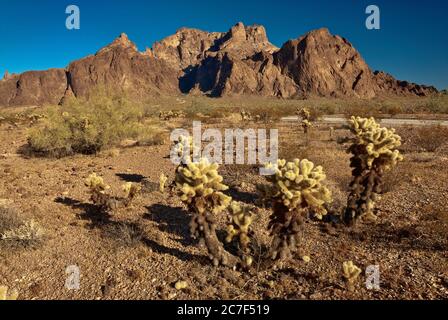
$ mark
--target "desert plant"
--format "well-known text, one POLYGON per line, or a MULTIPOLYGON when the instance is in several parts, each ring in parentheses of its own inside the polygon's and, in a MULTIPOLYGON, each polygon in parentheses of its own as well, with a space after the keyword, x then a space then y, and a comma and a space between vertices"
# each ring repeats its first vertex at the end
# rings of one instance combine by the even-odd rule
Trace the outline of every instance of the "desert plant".
POLYGON ((41 241, 44 235, 44 230, 35 220, 31 220, 26 222, 22 225, 17 228, 6 231, 0 235, 0 239, 4 241, 11 241, 24 244, 26 246, 35 244, 41 241))
POLYGON ((250 209, 246 206, 242 206, 238 203, 233 200, 230 206, 231 212, 230 224, 228 224, 226 242, 231 243, 234 238, 238 238, 238 242, 239 250, 241 257, 243 267, 251 267, 253 260, 251 253, 250 244, 250 240, 251 232, 250 227, 253 221, 253 215, 250 209))
POLYGON ((193 237, 200 240, 205 245, 208 250, 210 258, 215 266, 221 264, 231 266, 235 266, 237 262, 235 257, 226 251, 217 236, 215 215, 222 213, 230 204, 231 198, 223 193, 221 193, 229 188, 222 183, 223 179, 218 172, 218 165, 209 163, 207 159, 202 159, 198 164, 190 161, 188 163, 179 165, 176 171, 175 181, 181 200, 186 203, 190 211, 193 215, 190 225, 190 230, 193 237))
POLYGON ((94 154, 106 148, 118 145, 125 139, 138 138, 144 128, 143 121, 143 112, 141 108, 122 97, 115 97, 99 92, 92 95, 88 100, 70 98, 63 106, 49 108, 40 124, 30 130, 28 134, 28 146, 33 153, 46 156, 62 157, 76 153, 89 154, 94 154))
POLYGON ((297 249, 299 240, 300 226, 303 221, 303 217, 308 214, 312 214, 321 219, 327 212, 325 205, 332 201, 330 192, 323 183, 326 177, 321 166, 316 166, 311 162, 306 159, 302 160, 297 159, 292 162, 286 162, 286 160, 279 160, 276 165, 271 164, 267 164, 265 168, 274 170, 274 174, 268 178, 273 186, 267 186, 265 192, 272 200, 273 212, 270 218, 269 227, 273 236, 273 240, 271 250, 269 254, 273 260, 288 258, 297 249))
POLYGON ((342 266, 343 276, 346 281, 347 281, 348 287, 351 291, 353 288, 355 282, 361 273, 362 270, 358 267, 351 261, 345 261, 342 266))
POLYGON ((103 178, 99 176, 95 173, 93 173, 86 179, 85 183, 88 188, 91 195, 90 198, 94 205, 98 207, 99 211, 108 214, 113 212, 113 211, 122 207, 128 207, 140 191, 140 187, 137 185, 130 182, 127 183, 122 186, 122 189, 124 193, 124 197, 118 197, 110 195, 109 191, 111 187, 105 184, 103 178))
POLYGON ((374 118, 368 118, 352 117, 349 122, 350 126, 350 130, 354 135, 352 142, 347 151, 352 154, 350 161, 350 166, 352 169, 353 180, 350 185, 351 190, 343 219, 346 224, 353 225, 359 218, 376 219, 374 212, 374 206, 380 192, 384 173, 394 167, 398 162, 404 160, 397 148, 401 145, 401 140, 400 136, 396 134, 394 129, 381 128, 374 118))
POLYGON ((165 191, 166 184, 168 179, 162 172, 159 178, 159 191, 162 193, 166 192, 165 191))
POLYGON ((15 300, 17 300, 18 296, 18 292, 17 290, 13 290, 9 291, 9 288, 6 286, 0 286, 0 301, 15 300))

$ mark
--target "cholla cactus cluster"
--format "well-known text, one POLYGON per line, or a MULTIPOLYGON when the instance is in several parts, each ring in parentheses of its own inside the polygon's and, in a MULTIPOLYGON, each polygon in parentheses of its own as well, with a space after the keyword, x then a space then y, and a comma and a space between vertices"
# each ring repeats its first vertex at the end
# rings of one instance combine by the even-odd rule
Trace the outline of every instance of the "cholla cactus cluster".
POLYGON ((140 190, 140 186, 134 184, 129 182, 123 185, 122 189, 124 193, 124 197, 115 197, 109 194, 110 186, 104 183, 103 177, 98 176, 95 172, 86 179, 85 184, 89 189, 91 196, 91 201, 98 207, 100 211, 108 214, 121 207, 128 207, 138 194, 140 190))
POLYGON ((343 276, 347 283, 349 289, 352 290, 355 282, 358 278, 362 271, 362 270, 351 261, 345 261, 342 266, 343 276))
POLYGON ((250 250, 250 238, 251 232, 250 227, 253 221, 253 214, 247 206, 242 206, 238 203, 233 201, 230 206, 231 214, 230 223, 227 228, 227 233, 226 242, 231 243, 235 237, 237 238, 241 255, 242 263, 244 267, 249 267, 252 265, 253 261, 250 250))
POLYGON ((6 286, 0 286, 0 301, 15 300, 17 300, 18 296, 18 291, 16 290, 9 291, 8 287, 6 286))
POLYGON ((389 170, 404 159, 397 148, 401 145, 401 137, 395 133, 394 129, 383 128, 372 118, 367 119, 358 117, 352 117, 350 121, 350 131, 354 134, 354 138, 348 152, 352 154, 350 165, 352 169, 353 180, 351 184, 351 191, 346 210, 344 214, 344 221, 350 225, 360 218, 373 220, 377 218, 373 212, 376 201, 381 190, 382 179, 385 172, 389 170))
POLYGON ((222 264, 232 266, 236 265, 236 258, 225 251, 216 234, 216 225, 215 216, 227 209, 231 202, 231 197, 227 196, 222 192, 229 188, 222 183, 223 179, 218 172, 218 165, 209 163, 207 159, 203 159, 198 163, 189 162, 186 164, 182 164, 177 167, 175 181, 181 200, 186 203, 193 214, 190 226, 190 230, 193 236, 201 241, 207 248, 211 259, 215 265, 222 264))
POLYGON ((272 259, 283 259, 289 257, 297 248, 299 237, 300 227, 304 215, 313 214, 318 218, 321 218, 328 213, 324 206, 332 201, 331 193, 323 183, 326 177, 321 166, 316 166, 311 162, 305 159, 301 160, 296 159, 292 162, 286 162, 286 160, 279 160, 276 165, 270 164, 266 165, 267 169, 275 170, 275 174, 268 178, 272 182, 272 186, 266 190, 273 202, 273 210, 269 226, 274 237, 270 255, 272 259))
POLYGON ((307 134, 310 128, 313 126, 311 120, 311 112, 306 108, 298 108, 296 112, 296 114, 299 118, 301 122, 301 125, 303 129, 305 134, 307 134))

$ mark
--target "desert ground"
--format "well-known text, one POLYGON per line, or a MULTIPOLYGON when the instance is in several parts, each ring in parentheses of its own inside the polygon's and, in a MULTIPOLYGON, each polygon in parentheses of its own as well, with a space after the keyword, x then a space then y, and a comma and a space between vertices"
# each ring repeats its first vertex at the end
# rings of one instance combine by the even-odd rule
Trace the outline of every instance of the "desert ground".
MULTIPOLYGON (((193 116, 165 121, 165 143, 147 146, 137 146, 127 143, 102 151, 95 155, 75 155, 59 158, 33 156, 25 152, 28 130, 40 123, 25 119, 0 122, 0 207, 16 212, 22 221, 36 220, 45 232, 42 240, 32 245, 13 244, 0 242, 0 284, 17 290, 21 299, 324 299, 448 299, 448 170, 448 128, 441 126, 387 122, 387 126, 393 125, 403 140, 400 150, 405 160, 387 174, 384 189, 376 208, 378 219, 375 223, 360 223, 350 229, 332 219, 342 212, 346 203, 351 175, 344 137, 351 135, 344 124, 317 120, 307 139, 298 122, 281 120, 286 114, 261 122, 241 121, 238 111, 242 104, 236 104, 221 114, 216 110, 208 116, 188 102, 177 100, 178 108, 194 109, 195 115, 211 128, 278 128, 280 133, 280 157, 285 159, 306 158, 323 167, 327 175, 327 183, 334 200, 327 218, 322 221, 310 219, 303 228, 299 251, 294 258, 274 268, 258 263, 270 244, 267 228, 269 209, 259 205, 256 185, 266 180, 258 174, 258 166, 238 165, 222 165, 219 170, 233 198, 251 206, 256 214, 254 242, 258 251, 253 268, 248 271, 212 266, 206 252, 189 234, 190 214, 174 191, 159 192, 159 176, 163 172, 172 182, 176 168, 169 158, 171 145, 168 136, 169 130, 179 127, 191 129, 193 116), (117 194, 125 181, 141 185, 142 191, 130 207, 118 210, 109 216, 97 213, 83 181, 95 171, 117 194), (342 275, 342 262, 351 260, 363 270, 370 265, 380 265, 380 290, 367 290, 363 271, 352 288, 348 287, 342 275), (68 290, 66 268, 75 264, 80 270, 80 290, 68 290), (178 291, 174 284, 185 280, 187 287, 178 291)), ((448 119, 445 115, 422 111, 413 115, 405 109, 397 110, 392 107, 396 119, 448 119)), ((219 220, 218 234, 224 234, 227 218, 223 215, 219 220)), ((328 116, 328 108, 320 111, 319 117, 328 116)), ((294 107, 308 102, 288 102, 294 107)), ((347 112, 352 114, 362 109, 350 108, 347 112)), ((7 112, 20 113, 22 109, 11 109, 7 112)), ((383 117, 392 118, 391 111, 383 117)))

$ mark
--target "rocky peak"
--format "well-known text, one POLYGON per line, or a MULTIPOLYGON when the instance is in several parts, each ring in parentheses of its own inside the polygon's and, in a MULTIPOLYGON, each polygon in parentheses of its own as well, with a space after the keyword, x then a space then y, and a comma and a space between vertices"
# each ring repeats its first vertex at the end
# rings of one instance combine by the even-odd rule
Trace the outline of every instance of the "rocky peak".
POLYGON ((121 33, 112 43, 105 47, 100 50, 99 53, 103 53, 103 52, 115 49, 130 49, 133 51, 137 52, 137 46, 128 38, 127 34, 123 33, 121 33))

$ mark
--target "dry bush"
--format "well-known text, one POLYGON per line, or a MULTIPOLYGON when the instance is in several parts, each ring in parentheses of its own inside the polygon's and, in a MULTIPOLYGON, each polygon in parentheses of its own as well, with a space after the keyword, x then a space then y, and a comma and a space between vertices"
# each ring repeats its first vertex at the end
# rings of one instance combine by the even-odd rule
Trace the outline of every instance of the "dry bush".
POLYGON ((29 131, 28 144, 31 151, 35 154, 54 157, 62 157, 76 153, 87 154, 94 154, 104 149, 118 145, 123 139, 137 139, 144 130, 143 119, 143 110, 138 104, 134 104, 124 97, 110 95, 100 89, 90 96, 89 100, 71 98, 61 107, 50 107, 40 125, 29 131))
POLYGON ((44 236, 44 230, 35 220, 24 221, 14 209, 10 208, 0 207, 0 246, 4 246, 12 248, 21 248, 33 247, 42 243, 44 236))
POLYGON ((448 127, 440 126, 427 126, 423 127, 413 128, 412 132, 412 136, 409 141, 412 145, 416 147, 418 151, 422 150, 429 152, 434 152, 443 145, 447 143, 448 135, 448 127))

